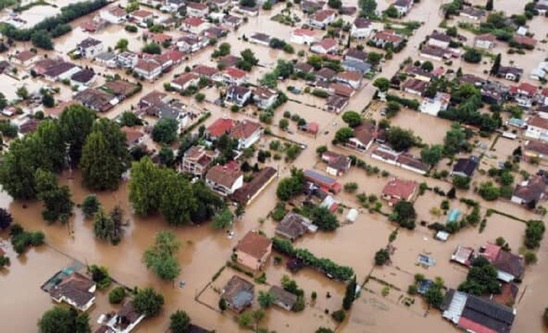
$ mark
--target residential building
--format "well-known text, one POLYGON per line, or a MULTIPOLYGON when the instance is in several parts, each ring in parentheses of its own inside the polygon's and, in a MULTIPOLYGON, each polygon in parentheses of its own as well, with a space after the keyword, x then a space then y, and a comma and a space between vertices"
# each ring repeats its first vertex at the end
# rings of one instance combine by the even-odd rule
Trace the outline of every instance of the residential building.
POLYGON ((244 20, 242 16, 228 15, 223 18, 223 22, 225 25, 234 29, 237 29, 243 24, 244 20))
POLYGON ((432 80, 433 76, 432 72, 430 72, 426 71, 419 67, 415 66, 408 66, 404 68, 404 73, 411 77, 415 78, 415 79, 427 82, 429 82, 432 80))
POLYGON ((451 261, 453 261, 465 266, 470 267, 471 263, 474 258, 474 249, 470 247, 467 247, 459 245, 456 250, 455 250, 451 256, 451 261))
POLYGON ((181 92, 193 86, 197 87, 199 83, 200 79, 199 75, 193 72, 187 72, 189 73, 184 73, 173 79, 170 83, 171 87, 176 90, 181 91, 181 92))
POLYGON ((533 116, 527 119, 527 128, 524 134, 526 137, 543 141, 548 141, 548 119, 543 118, 539 116, 533 116))
POLYGON ((503 333, 507 333, 511 332, 516 313, 514 309, 497 303, 489 299, 456 291, 451 288, 445 295, 441 308, 444 317, 463 330, 468 332, 503 333))
POLYGON ((211 140, 216 140, 221 136, 230 134, 234 126, 234 122, 232 119, 225 117, 219 118, 215 121, 207 128, 205 133, 207 137, 211 140))
POLYGON ((323 9, 325 5, 325 2, 321 1, 317 1, 305 0, 301 2, 300 6, 302 11, 307 14, 311 14, 315 12, 319 11, 323 9))
POLYGON ((163 69, 161 64, 155 59, 150 58, 148 59, 139 59, 136 64, 134 68, 134 73, 150 81, 152 81, 158 77, 159 77, 163 69))
POLYGON ((218 73, 217 69, 213 67, 202 65, 196 65, 192 70, 192 72, 197 74, 201 77, 204 77, 209 79, 213 79, 214 75, 218 73))
POLYGON ((202 177, 204 176, 211 163, 219 154, 215 151, 206 150, 203 146, 193 146, 185 152, 183 156, 182 163, 180 164, 179 171, 193 175, 193 176, 202 177))
POLYGON ((429 45, 438 47, 443 48, 448 48, 450 44, 452 39, 449 35, 435 31, 429 36, 427 43, 429 45))
POLYGON ((319 42, 312 45, 311 49, 310 47, 311 52, 313 52, 319 54, 330 54, 335 53, 338 49, 338 44, 337 40, 330 38, 326 38, 319 42))
POLYGON ((226 93, 225 102, 232 103, 236 105, 241 107, 245 105, 251 98, 252 94, 252 90, 246 86, 240 85, 233 85, 228 88, 226 93))
POLYGON ((397 178, 392 178, 383 188, 381 197, 388 202, 389 206, 393 206, 402 201, 412 201, 416 197, 418 188, 418 184, 413 181, 409 181, 397 178))
POLYGON ((193 2, 188 2, 186 7, 187 15, 191 17, 204 17, 208 15, 209 9, 207 5, 201 3, 193 2))
POLYGON ((410 78, 406 80, 402 86, 403 90, 408 93, 420 96, 422 96, 426 90, 428 85, 428 83, 424 81, 412 78, 410 78))
POLYGON ((516 43, 523 47, 527 48, 528 49, 534 49, 537 43, 537 40, 531 37, 519 35, 517 34, 513 36, 512 41, 514 43, 516 43))
POLYGON ((412 1, 414 0, 396 0, 393 4, 393 5, 397 10, 399 14, 399 16, 405 16, 408 14, 412 7, 414 2, 412 1))
POLYGON ((546 61, 541 61, 537 66, 535 69, 533 69, 530 75, 530 78, 536 80, 541 81, 545 78, 546 74, 548 71, 548 62, 546 61))
POLYGON ((436 116, 441 111, 447 110, 450 100, 451 96, 447 93, 437 92, 434 98, 424 98, 419 108, 421 112, 434 116, 436 116))
POLYGON ((346 97, 341 96, 337 95, 330 95, 327 99, 324 108, 326 111, 338 114, 348 105, 349 101, 350 100, 346 97))
POLYGON ((313 224, 310 220, 303 216, 292 212, 288 212, 284 217, 276 226, 275 230, 275 234, 288 239, 294 241, 304 235, 308 230, 308 226, 313 224))
POLYGON ((227 7, 231 4, 231 1, 229 0, 210 0, 209 2, 210 4, 218 9, 223 9, 227 7))
POLYGON ((314 71, 314 67, 311 65, 305 62, 297 62, 294 66, 294 68, 295 72, 299 73, 300 72, 307 73, 311 73, 314 71))
POLYGON ((509 66, 511 67, 504 66, 500 66, 499 70, 498 71, 497 76, 505 78, 507 80, 514 81, 516 82, 520 80, 523 75, 523 69, 515 67, 509 66))
POLYGON ((370 72, 372 65, 366 62, 348 59, 342 62, 342 66, 344 70, 351 71, 356 71, 361 73, 364 75, 370 72))
POLYGON ((326 27, 334 21, 336 17, 336 13, 335 11, 330 9, 325 9, 327 10, 320 10, 311 15, 308 20, 308 24, 313 27, 318 29, 322 29, 326 27))
POLYGON ((210 25, 208 22, 204 20, 200 17, 187 17, 182 23, 182 30, 188 32, 196 34, 200 34, 204 31, 210 27, 210 25))
POLYGON ((253 95, 253 99, 258 108, 263 109, 267 109, 274 105, 279 95, 275 90, 270 89, 263 87, 258 87, 254 90, 253 95))
POLYGON ((138 25, 142 27, 146 27, 147 22, 152 22, 154 18, 154 14, 152 12, 145 10, 137 10, 130 13, 129 14, 129 18, 138 25))
POLYGON ((354 95, 355 91, 351 86, 344 84, 336 83, 332 83, 330 84, 329 85, 329 91, 334 94, 347 98, 349 98, 354 95))
POLYGON ((504 250, 498 245, 489 242, 480 248, 478 255, 482 256, 492 263, 497 270, 497 277, 498 279, 507 283, 517 280, 521 280, 523 276, 525 268, 523 257, 513 254, 509 251, 504 250))
POLYGON ((342 188, 341 184, 334 179, 323 175, 313 170, 309 169, 304 171, 304 175, 306 180, 322 189, 326 192, 330 192, 335 194, 339 192, 342 188))
POLYGON ((108 81, 102 86, 100 88, 110 93, 116 97, 120 100, 122 100, 136 93, 139 89, 138 85, 122 80, 115 80, 111 81, 108 81))
POLYGON ((478 48, 487 49, 491 49, 495 47, 496 45, 496 37, 493 35, 489 33, 485 34, 483 34, 479 35, 474 38, 474 46, 478 48))
POLYGON ((548 143, 534 140, 528 140, 523 147, 523 157, 527 159, 534 158, 541 160, 548 160, 548 143))
POLYGON ((236 256, 236 262, 254 271, 262 270, 263 266, 265 265, 272 250, 272 242, 268 237, 264 236, 257 232, 249 231, 238 243, 234 249, 234 253, 236 256))
POLYGON ((93 70, 89 69, 83 69, 76 73, 71 76, 71 85, 74 86, 86 87, 90 85, 94 81, 95 77, 95 73, 93 70))
POLYGON ((223 71, 214 75, 212 80, 224 83, 228 85, 241 85, 245 83, 247 79, 247 73, 244 71, 234 67, 229 67, 223 71))
POLYGON ((166 93, 155 90, 154 90, 149 93, 140 99, 138 103, 138 108, 141 109, 145 109, 154 105, 161 103, 168 103, 170 102, 172 98, 168 95, 166 93))
POLYGON ((230 132, 229 136, 238 140, 238 149, 245 149, 250 147, 258 141, 261 137, 263 133, 263 129, 258 123, 246 120, 234 123, 234 126, 230 132))
POLYGON ((455 163, 451 172, 451 175, 455 176, 468 177, 472 177, 475 171, 479 164, 479 158, 475 156, 471 156, 467 158, 459 158, 456 163, 455 163))
POLYGON ((274 305, 278 306, 288 311, 291 311, 295 305, 297 301, 297 296, 289 292, 278 286, 270 286, 269 293, 274 296, 274 305))
POLYGON ((486 12, 483 10, 473 7, 469 6, 465 6, 459 13, 459 16, 472 20, 477 21, 482 20, 485 16, 486 18, 486 12))
POLYGON ((243 186, 243 174, 240 169, 238 163, 233 163, 236 165, 217 165, 210 168, 205 177, 206 185, 214 191, 224 196, 230 195, 243 186))
POLYGON ((337 81, 348 85, 354 89, 358 89, 360 87, 362 80, 363 76, 360 72, 352 71, 343 71, 345 72, 338 73, 335 78, 336 82, 337 81))
POLYGON ((354 21, 351 28, 351 33, 350 31, 351 36, 355 38, 360 39, 368 38, 371 34, 373 31, 373 27, 371 21, 368 20, 360 17, 359 17, 354 20, 354 21))
POLYGON ((451 50, 431 45, 426 45, 421 48, 420 52, 420 56, 426 58, 438 61, 441 61, 445 59, 450 59, 454 54, 451 50))
POLYGON ((49 291, 51 298, 58 303, 65 302, 79 311, 86 312, 95 302, 95 295, 96 285, 94 281, 87 277, 77 272, 73 272, 62 280, 52 288, 49 291))
POLYGON ((118 98, 101 90, 88 88, 88 89, 82 91, 77 93, 73 98, 81 103, 85 106, 97 112, 105 112, 111 109, 115 105, 119 103, 118 98))
POLYGON ((318 41, 316 34, 317 33, 313 30, 300 28, 298 28, 294 30, 293 31, 290 38, 290 42, 295 43, 301 45, 311 45, 318 41))
POLYGON ((239 203, 239 204, 246 205, 250 204, 255 198, 259 196, 262 191, 275 179, 278 173, 277 170, 271 167, 265 167, 256 174, 250 182, 245 184, 240 188, 234 192, 232 196, 232 200, 239 203))
POLYGON ((355 48, 349 48, 346 53, 344 57, 344 60, 348 60, 360 62, 365 63, 367 62, 367 53, 364 51, 359 50, 355 48))
POLYGON ((226 301, 227 307, 237 313, 241 312, 252 305, 254 297, 254 284, 236 275, 234 275, 228 282, 223 289, 221 293, 221 297, 226 301))
POLYGON ((376 125, 370 122, 366 122, 353 129, 353 136, 346 145, 359 151, 364 152, 368 150, 371 145, 374 141, 376 132, 376 125))
POLYGON ((262 33, 255 33, 249 37, 249 41, 252 43, 258 44, 261 45, 269 47, 271 39, 270 35, 262 33))
POLYGON ((36 59, 36 53, 26 50, 25 50, 15 54, 12 58, 12 62, 13 61, 17 64, 23 66, 28 66, 32 64, 36 59))
POLYGON ((117 6, 107 8, 100 11, 99 14, 100 18, 112 24, 120 24, 126 21, 128 16, 128 15, 125 9, 117 6))
POLYGON ((125 127, 125 126, 121 128, 121 130, 124 134, 126 137, 126 141, 128 148, 131 148, 136 146, 139 145, 144 137, 144 133, 141 131, 132 127, 125 127))
POLYGON ((129 68, 133 69, 136 66, 139 59, 138 55, 132 52, 126 51, 117 55, 117 60, 116 58, 117 65, 118 67, 123 68, 129 68))
POLYGON ((70 80, 71 76, 80 71, 80 67, 79 67, 72 63, 63 61, 58 61, 47 67, 43 73, 44 78, 51 81, 62 81, 66 79, 70 80))
POLYGON ((386 30, 375 33, 371 40, 371 41, 376 47, 385 48, 389 46, 393 48, 397 47, 404 42, 404 38, 395 32, 391 30, 386 30))
POLYGON ((129 333, 146 317, 135 310, 134 305, 132 301, 128 301, 123 304, 121 309, 114 315, 109 314, 100 316, 101 321, 98 322, 102 325, 98 332, 105 333, 129 333))
POLYGON ((187 53, 191 53, 196 52, 201 49, 205 47, 209 44, 209 39, 204 36, 200 36, 196 34, 189 34, 179 38, 176 43, 177 48, 182 52, 187 53))
POLYGON ((512 202, 517 203, 521 205, 525 205, 529 207, 535 207, 537 203, 546 198, 546 183, 544 177, 540 175, 535 175, 517 185, 512 195, 511 200, 512 202))
POLYGON ((350 169, 351 165, 351 161, 350 157, 330 151, 325 151, 321 156, 322 161, 327 162, 326 173, 333 176, 340 176, 346 173, 350 169))
POLYGON ((116 68, 117 66, 117 55, 113 52, 104 52, 99 54, 95 57, 95 61, 99 63, 108 68, 116 68))
POLYGON ((324 68, 319 69, 315 74, 317 80, 324 81, 328 82, 334 79, 337 73, 336 71, 332 69, 327 67, 322 67, 324 68))

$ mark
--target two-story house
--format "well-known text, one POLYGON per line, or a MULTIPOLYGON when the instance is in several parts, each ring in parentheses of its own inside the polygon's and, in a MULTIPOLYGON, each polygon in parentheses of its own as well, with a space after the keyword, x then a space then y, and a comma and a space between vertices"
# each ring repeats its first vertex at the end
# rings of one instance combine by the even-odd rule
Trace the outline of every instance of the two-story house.
POLYGON ((246 267, 255 271, 262 269, 267 262, 272 250, 272 242, 268 237, 264 236, 257 232, 249 231, 238 243, 234 249, 235 258, 238 263, 246 267))
POLYGON ((369 20, 359 17, 354 20, 354 21, 351 28, 351 36, 355 38, 360 39, 368 38, 371 34, 373 30, 372 24, 369 20))
POLYGON ((203 146, 193 146, 185 152, 183 156, 182 163, 180 164, 179 171, 193 175, 199 177, 203 177, 214 159, 218 156, 218 153, 215 151, 206 150, 203 146))
POLYGON ((212 190, 216 192, 221 195, 226 196, 233 194, 235 191, 243 186, 243 174, 238 163, 233 162, 226 165, 217 165, 210 168, 205 177, 205 181, 207 186, 212 190))
POLYGON ((266 109, 272 106, 276 102, 278 95, 279 94, 275 91, 264 87, 258 87, 254 90, 253 97, 254 101, 258 108, 262 109, 266 109))
POLYGON ((241 107, 243 106, 251 99, 252 93, 251 89, 245 86, 241 85, 233 85, 228 88, 225 99, 226 102, 234 104, 241 107))

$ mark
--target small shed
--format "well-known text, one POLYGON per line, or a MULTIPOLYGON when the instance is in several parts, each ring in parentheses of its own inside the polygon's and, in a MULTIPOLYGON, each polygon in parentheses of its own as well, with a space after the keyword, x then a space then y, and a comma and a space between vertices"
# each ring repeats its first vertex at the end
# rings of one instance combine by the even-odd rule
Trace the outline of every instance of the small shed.
POLYGON ((427 266, 431 266, 435 265, 436 262, 435 259, 427 255, 423 254, 419 254, 418 259, 417 258, 418 263, 427 266))
POLYGON ((346 221, 351 222, 349 223, 353 223, 357 220, 358 214, 358 210, 353 208, 352 209, 351 208, 346 216, 346 221))

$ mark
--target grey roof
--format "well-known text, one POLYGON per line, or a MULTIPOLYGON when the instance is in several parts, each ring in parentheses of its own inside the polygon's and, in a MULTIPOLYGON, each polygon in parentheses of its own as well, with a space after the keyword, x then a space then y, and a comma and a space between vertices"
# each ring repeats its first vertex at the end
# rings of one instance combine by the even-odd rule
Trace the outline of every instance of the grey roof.
POLYGON ((165 103, 164 103, 155 104, 159 111, 158 115, 160 119, 164 119, 165 118, 170 119, 177 120, 181 113, 182 113, 182 109, 177 107, 176 106, 165 103))
POLYGON ((472 295, 468 295, 466 304, 461 316, 489 328, 494 331, 501 333, 509 333, 515 317, 514 311, 510 308, 499 304, 487 299, 472 295))
POLYGON ((344 60, 342 63, 343 68, 350 70, 358 71, 365 74, 366 73, 370 72, 371 68, 371 66, 369 63, 365 63, 360 61, 352 60, 344 60))
POLYGON ((103 61, 107 61, 116 58, 116 54, 113 52, 105 52, 100 54, 96 56, 95 57, 95 58, 103 61))
POLYGON ((93 77, 95 74, 93 70, 85 69, 84 69, 72 75, 71 80, 81 83, 86 83, 90 81, 93 77))
POLYGON ((453 173, 462 173, 470 177, 473 175, 478 165, 479 161, 477 157, 473 156, 469 157, 471 158, 460 158, 457 162, 453 168, 453 173))
POLYGON ((77 46, 85 49, 86 48, 98 45, 102 43, 101 41, 90 37, 88 37, 80 42, 77 46))

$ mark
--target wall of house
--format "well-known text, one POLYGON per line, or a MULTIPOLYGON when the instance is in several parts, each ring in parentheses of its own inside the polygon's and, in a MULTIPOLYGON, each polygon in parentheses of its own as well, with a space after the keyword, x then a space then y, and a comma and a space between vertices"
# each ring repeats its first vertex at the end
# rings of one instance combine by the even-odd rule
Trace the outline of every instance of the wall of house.
POLYGON ((240 251, 236 251, 237 258, 237 262, 240 264, 253 270, 259 270, 261 265, 261 262, 252 256, 246 253, 240 251))

